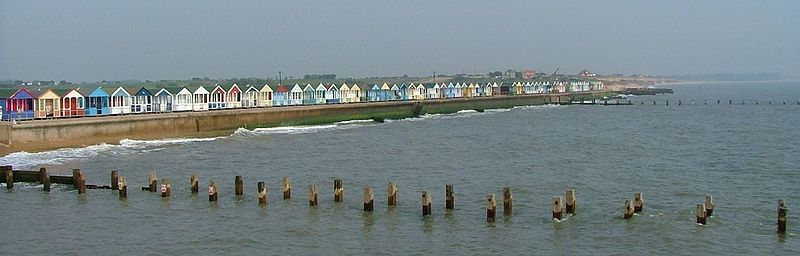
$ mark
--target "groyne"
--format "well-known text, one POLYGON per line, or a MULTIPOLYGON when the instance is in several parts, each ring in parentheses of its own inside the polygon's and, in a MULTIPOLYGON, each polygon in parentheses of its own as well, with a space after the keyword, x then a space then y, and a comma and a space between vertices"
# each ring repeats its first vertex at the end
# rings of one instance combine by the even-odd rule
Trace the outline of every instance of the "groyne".
POLYGON ((341 121, 363 119, 401 119, 426 114, 450 113, 472 109, 480 111, 485 109, 504 108, 527 105, 560 104, 568 104, 574 99, 589 99, 611 95, 608 91, 535 95, 501 96, 410 101, 374 102, 326 105, 294 106, 191 112, 77 118, 69 119, 23 121, 18 123, 0 122, 0 154, 4 155, 21 151, 34 152, 69 147, 81 147, 104 143, 115 144, 124 139, 148 140, 180 137, 185 138, 210 137, 228 135, 242 127, 250 129, 254 128, 331 123, 341 121))

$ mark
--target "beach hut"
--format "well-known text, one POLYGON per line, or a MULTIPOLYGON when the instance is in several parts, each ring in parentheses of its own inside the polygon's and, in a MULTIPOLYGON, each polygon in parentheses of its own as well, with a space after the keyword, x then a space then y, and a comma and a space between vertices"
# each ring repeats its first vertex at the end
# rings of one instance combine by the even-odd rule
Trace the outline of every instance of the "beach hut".
POLYGON ((118 87, 110 93, 110 113, 115 115, 120 114, 127 114, 131 112, 131 95, 126 89, 122 87, 118 87))
POLYGON ((333 84, 327 84, 326 87, 326 103, 331 104, 341 103, 341 97, 339 89, 339 87, 332 83, 333 84))
POLYGON ((453 93, 455 98, 459 98, 464 97, 464 92, 463 92, 465 85, 466 84, 462 85, 461 83, 456 83, 453 93))
POLYGON ((143 87, 137 90, 132 88, 130 91, 136 91, 136 93, 131 96, 131 113, 139 113, 152 112, 152 107, 153 95, 150 91, 143 87))
POLYGON ((296 84, 291 88, 289 96, 289 105, 302 105, 303 93, 303 89, 298 85, 300 84, 296 84))
POLYGON ((242 92, 240 88, 237 84, 234 83, 231 87, 226 93, 226 100, 225 98, 226 103, 225 108, 241 108, 242 106, 242 92))
POLYGON ((35 118, 47 118, 56 117, 60 116, 60 104, 61 96, 51 89, 47 89, 43 90, 39 89, 35 94, 35 118))
POLYGON ((34 95, 30 93, 27 89, 23 88, 19 88, 11 95, 6 99, 6 106, 2 108, 5 114, 3 119, 8 120, 12 119, 14 120, 29 119, 33 119, 35 115, 34 108, 34 95))
POLYGON ((352 91, 350 87, 345 83, 344 83, 338 87, 339 91, 340 103, 347 103, 352 102, 352 91))
POLYGON ((426 83, 428 84, 424 84, 426 91, 425 99, 435 99, 439 97, 439 94, 440 88, 437 82, 436 84, 430 83, 426 83))
MULTIPOLYGON (((85 96, 85 94, 78 89, 69 89, 63 92, 61 98, 59 99, 60 103, 60 109, 57 110, 61 116, 77 117, 85 115, 88 108, 89 98, 85 96)), ((94 103, 96 104, 98 103, 106 109, 104 114, 108 114, 108 95, 104 90, 100 89, 105 96, 101 98, 92 98, 96 101, 99 99, 100 101, 94 103)))
POLYGON ((193 110, 193 94, 187 87, 182 87, 178 92, 173 95, 173 111, 189 111, 193 110))
POLYGON ((62 98, 62 116, 79 116, 83 115, 90 116, 99 116, 111 114, 111 96, 108 91, 101 87, 97 87, 93 90, 87 89, 80 89, 71 91, 65 94, 62 98), (82 102, 85 102, 85 109, 84 107, 82 102))
POLYGON ((266 84, 258 91, 260 92, 260 96, 258 105, 261 107, 273 106, 273 91, 272 87, 267 84, 266 84))
POLYGON ((327 89, 323 83, 319 83, 315 88, 314 95, 315 100, 315 104, 325 104, 326 102, 326 93, 327 89))
POLYGON ((284 106, 289 105, 289 91, 287 87, 281 84, 280 84, 275 88, 273 100, 273 105, 278 106, 284 106))
POLYGON ((302 104, 305 105, 311 105, 316 104, 316 92, 315 88, 311 84, 307 84, 303 89, 303 93, 302 104))
POLYGON ((362 93, 361 88, 356 84, 352 84, 354 85, 350 86, 350 92, 349 97, 351 99, 347 102, 361 102, 361 97, 362 93))
POLYGON ((227 91, 219 85, 215 85, 214 89, 210 92, 210 97, 208 103, 208 109, 211 110, 222 109, 226 108, 226 104, 227 102, 226 97, 227 91))
POLYGON ((174 102, 174 96, 167 88, 162 88, 156 92, 153 96, 153 112, 169 112, 173 111, 174 102))
POLYGON ((416 86, 416 94, 414 99, 419 100, 423 100, 426 98, 427 88, 422 83, 418 83, 416 86))
POLYGON ((246 91, 245 89, 244 95, 242 101, 242 107, 250 108, 253 107, 258 107, 259 105, 259 98, 261 94, 257 88, 253 86, 248 85, 246 91))
POLYGON ((210 93, 207 89, 202 86, 197 86, 199 87, 192 92, 192 111, 204 111, 209 110, 210 93))

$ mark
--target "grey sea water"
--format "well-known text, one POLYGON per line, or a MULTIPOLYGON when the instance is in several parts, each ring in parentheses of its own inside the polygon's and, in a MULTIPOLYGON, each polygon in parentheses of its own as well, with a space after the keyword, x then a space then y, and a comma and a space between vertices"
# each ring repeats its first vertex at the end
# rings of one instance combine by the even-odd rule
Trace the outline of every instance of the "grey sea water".
POLYGON ((84 196, 67 186, 57 186, 48 194, 35 184, 18 184, 13 191, 0 190, 0 236, 4 242, 2 254, 222 254, 313 255, 358 254, 601 254, 646 254, 693 255, 705 254, 800 255, 796 209, 800 209, 800 105, 800 82, 771 82, 767 83, 725 83, 673 85, 674 94, 632 97, 633 106, 539 106, 437 115, 385 122, 355 121, 320 126, 241 130, 230 136, 205 139, 145 141, 125 140, 119 145, 103 145, 38 153, 16 153, 0 158, 0 162, 32 170, 45 165, 52 174, 70 175, 72 168, 81 168, 91 184, 108 184, 111 169, 116 169, 130 181, 129 198, 121 202, 114 191, 90 190, 84 196), (494 192, 500 200, 504 185, 513 189, 514 213, 491 224, 485 222, 485 194, 494 192), (560 223, 552 221, 550 204, 553 196, 563 196, 567 187, 576 188, 577 214, 560 223), (197 173, 204 188, 212 177, 221 185, 219 202, 210 203, 204 193, 194 196, 187 191, 190 174, 197 173), (137 189, 145 184, 150 169, 172 181, 172 196, 168 199, 137 189), (713 195, 716 203, 715 214, 704 227, 693 224, 694 206, 708 195, 713 195), (644 213, 626 221, 622 219, 623 202, 637 192, 645 194, 644 213), (784 198, 789 206, 789 234, 779 237, 775 231, 777 199, 784 198), (375 212, 362 212, 362 191, 365 186, 375 187, 375 212), (399 206, 386 207, 386 182, 397 181, 399 188, 399 206), (344 178, 345 203, 333 203, 332 191, 334 177, 344 178), (430 191, 433 196, 433 216, 421 217, 421 191, 430 191), (282 176, 291 176, 294 187, 292 200, 281 200, 280 182, 282 176), (455 185, 456 210, 444 210, 445 183, 455 185), (267 181, 269 202, 265 207, 257 205, 256 182, 267 181), (307 186, 315 183, 319 192, 319 207, 308 207, 307 186), (234 175, 244 176, 245 197, 233 197, 234 175))

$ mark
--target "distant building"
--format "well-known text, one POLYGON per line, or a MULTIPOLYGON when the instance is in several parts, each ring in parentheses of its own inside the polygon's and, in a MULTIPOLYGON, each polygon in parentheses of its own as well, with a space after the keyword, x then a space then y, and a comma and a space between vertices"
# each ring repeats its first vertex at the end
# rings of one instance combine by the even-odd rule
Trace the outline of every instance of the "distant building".
POLYGON ((523 79, 530 80, 536 77, 536 71, 531 69, 527 70, 524 70, 522 73, 522 75, 523 79))
POLYGON ((595 77, 596 75, 596 74, 589 71, 585 69, 578 73, 579 76, 584 77, 595 77))
POLYGON ((516 72, 513 70, 511 69, 509 69, 503 73, 503 79, 516 79, 516 72))

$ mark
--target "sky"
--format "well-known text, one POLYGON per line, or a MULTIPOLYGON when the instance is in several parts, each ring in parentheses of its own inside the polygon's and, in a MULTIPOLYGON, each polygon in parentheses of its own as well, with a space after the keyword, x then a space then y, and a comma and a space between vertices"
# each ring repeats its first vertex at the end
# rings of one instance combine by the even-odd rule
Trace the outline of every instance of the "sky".
POLYGON ((92 81, 107 80, 165 80, 193 78, 276 77, 280 70, 285 77, 333 73, 340 77, 427 76, 435 70, 437 74, 480 73, 510 69, 535 69, 540 72, 576 73, 584 68, 600 74, 642 74, 665 75, 719 73, 778 72, 789 78, 800 78, 800 31, 797 27, 800 0, 746 1, 619 1, 615 0, 601 1, 354 1, 346 0, 288 1, 78 1, 0 0, 0 79, 92 81))

